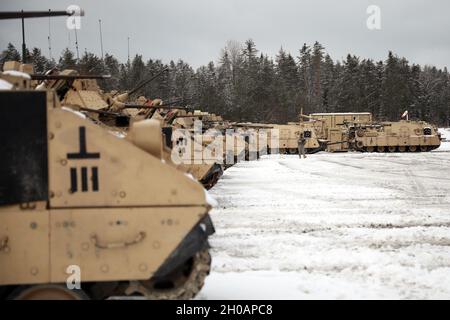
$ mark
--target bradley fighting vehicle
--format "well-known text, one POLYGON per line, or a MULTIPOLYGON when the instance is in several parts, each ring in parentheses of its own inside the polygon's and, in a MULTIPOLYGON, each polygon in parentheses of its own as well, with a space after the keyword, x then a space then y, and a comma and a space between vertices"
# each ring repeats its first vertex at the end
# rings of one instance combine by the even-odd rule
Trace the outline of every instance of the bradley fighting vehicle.
POLYGON ((247 138, 241 130, 232 126, 231 122, 223 120, 221 116, 198 110, 191 112, 185 112, 177 116, 172 122, 172 126, 176 129, 186 130, 194 134, 196 133, 201 135, 201 143, 192 144, 193 148, 192 152, 206 150, 209 158, 209 162, 216 161, 216 165, 220 165, 225 170, 240 161, 250 160, 249 153, 249 146, 247 138), (201 132, 198 132, 200 128, 196 128, 196 123, 201 123, 201 132))
MULTIPOLYGON (((269 125, 274 129, 278 129, 278 138, 280 153, 298 154, 301 144, 305 153, 314 153, 319 151, 338 152, 345 152, 352 150, 366 152, 402 152, 429 151, 439 147, 441 138, 437 128, 423 121, 417 121, 403 120, 395 122, 374 122, 371 113, 318 113, 307 116, 300 113, 300 122, 281 125, 269 125)), ((272 147, 270 142, 275 140, 269 138, 268 149, 270 153, 272 147)))
POLYGON ((325 149, 326 141, 317 137, 316 135, 315 124, 312 122, 306 122, 300 123, 290 122, 286 124, 258 124, 262 127, 258 130, 264 130, 267 134, 266 143, 267 141, 267 153, 294 154, 298 154, 300 149, 300 145, 303 144, 303 149, 305 153, 311 154, 325 149))
POLYGON ((213 139, 204 133, 212 122, 205 121, 201 131, 197 132, 194 129, 194 121, 198 119, 197 115, 188 107, 169 106, 172 103, 164 104, 159 99, 155 100, 150 100, 140 97, 141 101, 136 105, 127 105, 127 108, 139 107, 140 111, 135 119, 147 119, 145 118, 157 119, 162 125, 166 143, 165 143, 168 148, 165 157, 166 162, 170 163, 180 170, 192 175, 196 179, 201 182, 206 189, 212 188, 223 174, 223 167, 221 157, 221 150, 214 148, 211 143, 213 139), (158 105, 154 105, 156 100, 158 105))
MULTIPOLYGON (((200 137, 201 141, 194 134, 193 125, 194 119, 197 119, 190 107, 184 107, 176 106, 177 101, 165 103, 159 99, 150 100, 140 96, 136 104, 131 103, 127 103, 119 108, 133 114, 130 119, 134 122, 141 121, 145 119, 152 119, 156 120, 161 124, 164 135, 165 148, 164 155, 165 161, 178 169, 191 175, 197 180, 203 184, 206 189, 212 188, 217 182, 223 172, 222 163, 218 160, 218 155, 205 156, 205 150, 208 146, 209 142, 208 137, 204 135, 204 130, 198 133, 200 137), (181 150, 187 151, 186 146, 190 147, 188 156, 177 154, 181 150), (193 158, 200 153, 201 157, 193 158), (180 134, 181 132, 188 133, 188 135, 180 134)), ((205 124, 209 124, 213 121, 205 121, 205 124)))
POLYGON ((199 292, 210 269, 210 258, 207 239, 214 230, 208 214, 213 202, 200 184, 161 160, 162 140, 159 125, 150 119, 132 125, 126 139, 117 137, 71 109, 62 107, 54 90, 31 90, 30 76, 17 72, 0 75, 0 116, 6 120, 0 129, 2 162, 0 168, 0 297, 15 299, 101 299, 119 295, 142 295, 148 298, 163 299, 192 298, 199 292))
POLYGON ((270 140, 271 138, 275 139, 279 139, 279 134, 276 134, 274 130, 274 125, 258 123, 243 122, 241 123, 234 123, 230 126, 237 131, 242 138, 243 136, 246 143, 247 143, 246 148, 246 156, 249 160, 253 160, 258 159, 262 155, 270 154, 271 152, 275 153, 279 153, 279 145, 278 140, 274 141, 270 140))
MULTIPOLYGON (((366 113, 351 113, 346 114, 315 114, 308 116, 300 114, 300 122, 289 122, 286 124, 238 124, 242 126, 255 128, 266 131, 267 153, 294 154, 298 154, 301 150, 305 153, 310 154, 325 150, 330 152, 341 151, 348 151, 347 130, 344 126, 350 120, 356 122, 369 119, 370 114, 366 113), (306 119, 309 121, 302 120, 306 119)), ((258 150, 262 147, 258 141, 258 150)))
POLYGON ((274 129, 279 129, 279 145, 281 154, 298 154, 298 142, 300 138, 301 132, 300 128, 298 123, 293 123, 292 122, 282 125, 274 125, 274 129))
POLYGON ((176 164, 171 161, 172 135, 172 125, 166 121, 166 117, 173 119, 180 110, 186 110, 186 107, 175 107, 173 101, 165 104, 159 99, 151 100, 145 99, 137 104, 127 102, 129 97, 168 70, 164 69, 152 77, 141 82, 132 90, 120 94, 116 92, 103 94, 95 80, 108 78, 103 76, 80 75, 74 70, 54 71, 40 78, 46 78, 39 86, 53 89, 57 91, 63 105, 82 112, 98 124, 110 130, 119 136, 126 136, 132 123, 144 120, 154 119, 160 122, 164 136, 163 143, 163 157, 166 162, 182 171, 190 174, 208 189, 215 185, 222 173, 222 169, 219 165, 209 162, 181 164, 176 164))
POLYGON ((316 138, 311 138, 312 141, 326 141, 326 151, 333 152, 353 150, 365 152, 404 152, 408 151, 412 152, 419 151, 424 152, 433 150, 440 146, 440 135, 437 128, 423 121, 417 121, 403 120, 395 122, 373 122, 371 113, 321 113, 317 114, 312 114, 308 117, 310 121, 301 123, 303 127, 308 128, 316 138))
POLYGON ((365 123, 351 123, 347 124, 350 148, 354 150, 366 152, 427 152, 439 148, 441 141, 441 137, 437 128, 423 121, 402 120, 397 122, 365 123))
POLYGON ((249 158, 253 159, 265 154, 274 154, 278 153, 283 154, 299 154, 300 143, 303 143, 303 146, 305 153, 314 153, 321 150, 322 140, 304 139, 304 138, 315 138, 315 131, 311 129, 308 133, 305 125, 301 125, 298 123, 290 122, 286 124, 273 124, 251 123, 237 123, 232 125, 245 138, 251 137, 250 140, 257 141, 253 144, 249 143, 250 147, 249 158), (252 154, 256 154, 257 155, 252 157, 252 154))

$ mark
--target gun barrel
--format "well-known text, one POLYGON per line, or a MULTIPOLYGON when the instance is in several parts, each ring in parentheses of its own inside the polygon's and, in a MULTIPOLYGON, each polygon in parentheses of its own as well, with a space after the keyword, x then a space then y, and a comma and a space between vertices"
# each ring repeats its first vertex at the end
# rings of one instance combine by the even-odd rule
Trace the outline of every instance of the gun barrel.
POLYGON ((63 80, 82 79, 110 79, 112 75, 49 75, 37 74, 33 74, 31 75, 30 75, 32 80, 63 80))
MULTIPOLYGON (((0 20, 12 19, 33 18, 47 17, 58 16, 71 16, 75 14, 77 12, 73 11, 53 11, 49 10, 47 11, 16 11, 0 12, 0 20)), ((84 12, 82 9, 79 14, 80 16, 84 16, 84 12)))
POLYGON ((131 104, 125 104, 125 109, 182 109, 186 110, 190 109, 186 107, 181 107, 170 105, 161 105, 151 106, 147 105, 131 104))
POLYGON ((104 115, 119 116, 127 117, 129 116, 118 113, 109 111, 93 109, 84 107, 78 107, 78 110, 83 111, 85 111, 100 114, 104 115))
MULTIPOLYGON (((200 116, 191 114, 189 115, 177 115, 177 118, 200 118, 198 117, 200 116)), ((205 121, 206 123, 206 120, 205 121)))
POLYGON ((303 118, 310 119, 314 119, 312 117, 307 115, 301 114, 300 113, 300 117, 303 118))
POLYGON ((169 68, 164 68, 163 70, 158 73, 154 76, 149 79, 145 80, 136 86, 135 88, 128 92, 128 96, 130 96, 136 92, 149 83, 153 81, 157 78, 161 76, 161 75, 169 70, 169 68))

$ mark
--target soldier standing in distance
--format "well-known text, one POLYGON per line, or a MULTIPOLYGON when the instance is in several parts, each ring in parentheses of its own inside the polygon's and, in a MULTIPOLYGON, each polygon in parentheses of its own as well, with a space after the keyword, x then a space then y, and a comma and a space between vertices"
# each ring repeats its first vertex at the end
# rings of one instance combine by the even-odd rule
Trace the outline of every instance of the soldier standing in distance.
POLYGON ((303 132, 301 132, 299 137, 298 144, 298 150, 300 159, 301 159, 303 155, 303 158, 306 158, 305 149, 305 147, 304 149, 306 139, 304 137, 303 132))

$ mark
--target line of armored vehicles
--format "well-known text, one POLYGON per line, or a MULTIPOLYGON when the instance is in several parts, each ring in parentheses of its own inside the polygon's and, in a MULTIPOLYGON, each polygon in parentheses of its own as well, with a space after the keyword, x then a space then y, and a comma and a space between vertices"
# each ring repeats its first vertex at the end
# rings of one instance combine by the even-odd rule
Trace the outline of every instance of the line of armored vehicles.
POLYGON ((321 151, 410 152, 424 152, 440 147, 440 135, 434 126, 421 121, 374 122, 370 113, 321 114, 301 115, 298 122, 283 124, 232 123, 217 115, 177 105, 177 101, 166 101, 139 96, 139 91, 160 74, 141 82, 128 92, 102 92, 96 82, 105 76, 80 75, 76 70, 51 70, 44 74, 35 74, 31 65, 7 61, 0 76, 0 138, 0 299, 105 299, 116 296, 142 296, 149 299, 191 299, 199 293, 211 268, 208 239, 215 231, 209 213, 216 204, 206 190, 214 186, 224 171, 239 161, 257 159, 264 153, 312 153, 321 151))
POLYGON ((371 113, 315 113, 308 116, 301 114, 298 122, 281 125, 271 125, 279 130, 279 153, 296 154, 302 149, 297 146, 301 143, 305 153, 315 153, 320 151, 335 152, 346 152, 350 151, 369 152, 427 152, 439 148, 441 141, 441 136, 437 127, 424 121, 406 120, 383 122, 374 121, 371 113))

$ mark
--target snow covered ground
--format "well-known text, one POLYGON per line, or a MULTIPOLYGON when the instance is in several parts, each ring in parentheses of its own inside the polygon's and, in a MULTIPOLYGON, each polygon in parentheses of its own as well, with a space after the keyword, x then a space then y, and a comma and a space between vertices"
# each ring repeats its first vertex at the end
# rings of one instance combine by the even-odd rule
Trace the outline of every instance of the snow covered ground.
MULTIPOLYGON (((258 161, 240 163, 226 171, 222 179, 210 192, 219 202, 219 207, 213 210, 212 217, 216 227, 216 233, 211 240, 213 260, 213 270, 198 298, 205 299, 450 299, 450 142, 444 142, 441 148, 430 153, 398 154, 376 154, 348 153, 336 154, 320 153, 301 160, 297 156, 273 155, 264 157, 258 161)), ((442 130, 443 134, 450 140, 450 131, 442 130)))

